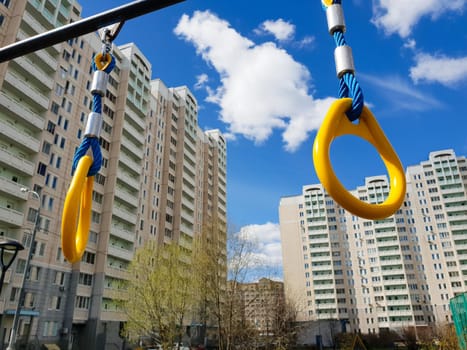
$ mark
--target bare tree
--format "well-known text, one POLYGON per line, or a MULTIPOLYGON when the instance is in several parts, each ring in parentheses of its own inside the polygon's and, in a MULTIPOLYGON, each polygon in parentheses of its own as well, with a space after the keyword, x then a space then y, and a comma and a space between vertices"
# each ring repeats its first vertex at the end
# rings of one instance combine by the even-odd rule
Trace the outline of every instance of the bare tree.
POLYGON ((196 291, 195 298, 195 308, 193 317, 200 326, 200 333, 197 340, 201 343, 206 343, 207 333, 209 329, 217 329, 217 338, 219 343, 221 336, 220 331, 223 327, 223 304, 225 300, 227 273, 226 238, 225 228, 216 223, 211 223, 204 226, 200 235, 195 238, 193 249, 194 256, 193 263, 193 273, 197 276, 194 287, 196 291))
POLYGON ((128 295, 128 300, 124 302, 124 309, 128 318, 125 330, 126 334, 130 340, 137 341, 140 336, 150 337, 153 343, 160 342, 164 349, 171 349, 174 343, 181 342, 184 320, 191 307, 193 299, 192 287, 193 278, 190 253, 175 243, 159 246, 151 241, 142 248, 138 250, 129 270, 131 275, 127 285, 128 295))
POLYGON ((239 233, 229 233, 227 243, 228 286, 226 292, 226 298, 223 304, 222 316, 223 322, 221 333, 221 350, 230 350, 235 348, 236 343, 246 343, 254 332, 249 325, 245 322, 245 318, 242 297, 239 288, 239 284, 245 282, 250 271, 259 264, 255 252, 257 247, 254 241, 249 240, 247 236, 248 232, 243 231, 239 233))

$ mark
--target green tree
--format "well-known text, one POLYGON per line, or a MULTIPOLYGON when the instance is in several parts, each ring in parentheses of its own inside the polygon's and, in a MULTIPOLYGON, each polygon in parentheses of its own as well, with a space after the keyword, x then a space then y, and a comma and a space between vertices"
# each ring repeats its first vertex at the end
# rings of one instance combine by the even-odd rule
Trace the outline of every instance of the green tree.
POLYGON ((185 319, 192 305, 193 299, 193 271, 191 261, 191 252, 175 243, 167 244, 158 246, 156 242, 150 241, 136 252, 136 256, 129 268, 130 276, 127 286, 128 298, 124 303, 124 309, 128 318, 125 329, 127 337, 131 340, 136 341, 142 336, 151 338, 153 343, 160 342, 164 349, 171 349, 173 344, 182 340, 185 319))

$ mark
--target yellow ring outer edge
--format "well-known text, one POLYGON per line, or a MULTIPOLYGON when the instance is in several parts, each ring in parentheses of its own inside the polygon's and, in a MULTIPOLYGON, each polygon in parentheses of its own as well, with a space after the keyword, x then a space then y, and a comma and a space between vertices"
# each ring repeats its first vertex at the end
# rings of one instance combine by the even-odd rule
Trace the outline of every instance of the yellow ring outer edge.
POLYGON ((91 210, 92 201, 93 177, 87 177, 87 174, 93 162, 91 156, 84 156, 79 161, 68 191, 65 199, 62 217, 61 229, 62 233, 61 240, 63 253, 66 259, 72 263, 79 261, 84 251, 87 244, 89 234, 91 210))
POLYGON ((327 192, 342 206, 350 212, 361 217, 374 220, 385 218, 395 213, 402 205, 406 192, 406 183, 405 174, 401 162, 375 118, 369 109, 365 106, 357 124, 351 123, 344 113, 351 108, 352 98, 338 99, 332 104, 317 134, 313 147, 313 161, 317 175, 327 192), (390 192, 388 198, 382 204, 370 204, 362 201, 353 196, 341 183, 334 173, 329 156, 331 143, 335 138, 347 134, 358 136, 369 142, 376 148, 388 171, 390 182, 390 192))

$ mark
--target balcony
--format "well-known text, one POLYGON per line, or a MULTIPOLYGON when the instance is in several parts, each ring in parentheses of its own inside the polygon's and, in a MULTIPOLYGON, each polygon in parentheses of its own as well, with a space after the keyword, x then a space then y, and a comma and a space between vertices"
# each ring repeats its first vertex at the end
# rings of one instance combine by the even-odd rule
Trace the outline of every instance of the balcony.
POLYGON ((52 90, 54 82, 51 76, 46 74, 40 69, 38 69, 37 65, 30 61, 30 60, 23 56, 15 59, 14 62, 20 67, 15 67, 15 69, 24 71, 24 75, 34 77, 35 81, 41 85, 41 89, 52 90))
POLYGON ((325 237, 327 238, 313 238, 310 240, 313 244, 328 243, 329 243, 329 237, 325 237))
POLYGON ((28 195, 27 193, 21 192, 21 188, 25 187, 25 186, 14 181, 4 178, 0 176, 0 191, 8 194, 22 200, 27 200, 28 195))
POLYGON ((385 295, 395 295, 408 296, 408 292, 407 289, 386 289, 388 290, 384 290, 385 295))
POLYGON ((0 223, 2 223, 0 226, 12 226, 18 228, 19 228, 23 225, 24 215, 24 214, 18 211, 14 210, 10 208, 0 207, 0 223))
POLYGON ((15 114, 15 116, 20 118, 39 130, 43 130, 45 123, 44 119, 31 110, 26 107, 25 104, 20 101, 16 100, 2 92, 0 92, 0 106, 9 112, 15 114))
POLYGON ((313 275, 313 277, 312 277, 314 282, 320 280, 334 280, 334 275, 332 273, 329 273, 325 274, 313 275))
POLYGON ((126 270, 114 267, 107 266, 105 270, 105 275, 108 276, 115 278, 124 280, 128 280, 130 276, 129 275, 128 271, 126 270))
MULTIPOLYGON (((405 272, 405 271, 402 267, 393 267, 395 268, 383 269, 381 270, 381 274, 384 276, 388 276, 397 274, 397 275, 406 273, 405 272)), ((399 266, 401 264, 397 265, 399 266)))
POLYGON ((12 88, 19 92, 27 104, 33 105, 39 110, 46 111, 48 108, 49 99, 45 96, 43 92, 35 89, 22 78, 14 74, 10 71, 7 71, 4 81, 12 88))
POLYGON ((395 247, 399 248, 399 241, 397 240, 382 240, 384 241, 379 241, 377 242, 377 246, 383 248, 381 247, 386 247, 397 246, 395 247))
POLYGON ((315 300, 328 299, 335 299, 336 297, 337 296, 333 293, 329 293, 325 294, 315 294, 315 300))
MULTIPOLYGON (((139 174, 140 173, 142 168, 140 162, 138 162, 129 156, 122 152, 120 152, 120 154, 119 161, 123 163, 125 166, 139 174)), ((138 188, 139 190, 139 186, 138 184, 138 188)))
MULTIPOLYGON (((34 62, 39 66, 46 72, 51 74, 56 72, 57 67, 58 63, 57 62, 53 57, 44 50, 40 50, 33 53, 34 57, 34 58, 38 58, 40 60, 35 59, 34 62)), ((20 29, 17 34, 17 38, 20 40, 24 40, 28 38, 28 35, 20 29)))
MULTIPOLYGON (((140 128, 141 130, 145 130, 145 123, 142 118, 135 113, 132 109, 127 108, 126 110, 125 108, 125 114, 126 114, 125 118, 127 117, 137 124, 140 128)), ((136 133, 139 134, 141 134, 141 132, 136 133)))
MULTIPOLYGON (((385 261, 386 260, 381 258, 381 257, 388 256, 392 256, 396 254, 400 253, 399 247, 398 246, 394 246, 393 249, 378 249, 378 253, 381 261, 385 261)), ((393 258, 392 260, 394 260, 393 258)))
POLYGON ((34 165, 33 163, 14 154, 8 151, 0 149, 0 163, 2 163, 19 171, 27 175, 32 176, 34 172, 34 165))
MULTIPOLYGON (((188 235, 193 235, 193 227, 188 227, 186 224, 182 223, 180 225, 180 231, 188 235)), ((191 251, 191 244, 186 248, 189 248, 191 251)))
POLYGON ((130 212, 122 207, 114 206, 112 212, 113 215, 118 217, 123 220, 133 225, 136 225, 137 215, 130 212))
POLYGON ((139 143, 140 147, 144 145, 144 138, 138 137, 144 133, 144 129, 137 130, 133 125, 133 124, 129 122, 125 122, 124 127, 124 133, 125 133, 129 134, 131 140, 139 143))
POLYGON ((314 247, 310 246, 309 249, 309 250, 311 253, 328 252, 330 251, 330 247, 328 246, 322 246, 314 247))
POLYGON ((399 238, 398 237, 398 233, 395 231, 381 231, 379 232, 375 232, 375 236, 378 238, 381 238, 386 237, 384 238, 393 237, 395 239, 399 238))
POLYGON ((386 301, 386 305, 389 306, 396 306, 407 305, 411 305, 411 301, 409 299, 405 299, 393 300, 389 299, 387 300, 386 301))
POLYGON ((124 290, 119 290, 111 288, 104 288, 103 293, 103 297, 105 298, 121 300, 125 300, 128 299, 128 292, 124 290))
POLYGON ((40 141, 35 138, 31 135, 24 132, 18 129, 12 124, 0 120, 0 136, 8 138, 12 141, 21 145, 33 152, 38 152, 40 147, 40 141))
POLYGON ((122 201, 126 203, 135 208, 139 207, 138 206, 138 198, 134 196, 134 192, 127 191, 123 186, 117 186, 115 189, 115 197, 117 197, 122 201))
MULTIPOLYGON (((24 11, 23 17, 23 21, 37 33, 37 34, 45 32, 50 29, 49 26, 46 27, 39 23, 35 17, 29 12, 28 11, 24 11)), ((40 7, 39 3, 38 4, 40 7)))
POLYGON ((125 312, 121 311, 113 311, 105 310, 101 307, 101 314, 100 320, 104 321, 110 321, 114 322, 115 321, 119 321, 124 322, 122 321, 127 321, 127 316, 125 312))
POLYGON ((126 241, 134 243, 135 237, 134 233, 117 226, 112 226, 110 234, 117 237, 122 239, 126 241))
POLYGON ((331 256, 327 255, 323 255, 321 256, 311 256, 311 260, 314 262, 331 261, 331 256))
POLYGON ((125 184, 129 186, 133 189, 137 191, 139 191, 140 183, 139 184, 139 179, 131 176, 127 173, 123 171, 119 171, 117 174, 118 179, 122 181, 125 184))
POLYGON ((331 281, 327 284, 315 284, 313 285, 313 289, 316 290, 328 289, 334 287, 334 285, 333 281, 331 281))
POLYGON ((402 285, 406 286, 407 282, 405 279, 386 279, 382 281, 383 285, 387 286, 402 285))
POLYGON ((333 268, 332 265, 313 265, 312 264, 311 269, 313 272, 324 271, 328 271, 332 272, 333 268))
POLYGON ((131 140, 131 138, 126 138, 126 139, 122 137, 122 139, 121 148, 125 148, 127 151, 131 153, 133 159, 134 156, 135 160, 133 161, 137 162, 142 160, 143 154, 144 152, 142 148, 140 148, 134 144, 131 140))
POLYGON ((112 256, 119 257, 117 258, 123 259, 127 261, 131 261, 133 258, 133 251, 130 251, 126 249, 121 248, 117 248, 119 247, 113 245, 109 245, 108 248, 108 254, 112 256))
POLYGON ((86 309, 82 309, 74 308, 73 319, 73 323, 85 323, 88 321, 89 311, 86 309))

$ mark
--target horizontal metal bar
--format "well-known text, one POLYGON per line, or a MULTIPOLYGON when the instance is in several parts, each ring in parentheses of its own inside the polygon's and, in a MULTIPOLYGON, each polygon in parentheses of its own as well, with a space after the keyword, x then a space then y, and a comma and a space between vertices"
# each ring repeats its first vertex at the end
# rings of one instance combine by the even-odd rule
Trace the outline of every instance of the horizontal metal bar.
POLYGON ((186 0, 139 0, 89 17, 54 29, 6 46, 0 49, 0 63, 19 57, 73 38, 96 31, 101 28, 146 14, 186 0))

